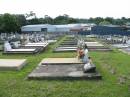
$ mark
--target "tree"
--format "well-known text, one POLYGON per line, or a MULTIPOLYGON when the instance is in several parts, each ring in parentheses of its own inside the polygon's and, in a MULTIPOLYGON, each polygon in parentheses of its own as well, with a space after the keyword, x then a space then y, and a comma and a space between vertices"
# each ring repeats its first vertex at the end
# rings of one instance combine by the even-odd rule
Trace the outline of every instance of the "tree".
POLYGON ((75 19, 77 23, 90 23, 92 22, 87 20, 89 19, 75 19))
POLYGON ((27 18, 32 17, 36 18, 36 13, 32 12, 34 11, 29 11, 31 12, 25 14, 26 19, 27 18))
POLYGON ((27 24, 27 21, 25 16, 23 15, 15 15, 21 27, 22 26, 23 26, 27 24))
POLYGON ((45 24, 46 23, 44 19, 45 18, 39 18, 39 23, 41 24, 45 24))
POLYGON ((65 24, 74 23, 78 23, 78 20, 71 17, 68 17, 70 16, 65 14, 63 15, 58 16, 54 19, 54 23, 57 24, 65 24))
POLYGON ((99 25, 110 25, 111 23, 107 21, 103 20, 105 21, 99 23, 99 25))
POLYGON ((104 19, 100 17, 96 17, 94 21, 95 21, 96 24, 98 24, 103 21, 104 21, 104 19))
POLYGON ((114 20, 114 23, 112 24, 119 25, 124 25, 124 23, 122 19, 118 19, 114 20))
POLYGON ((105 20, 101 17, 99 17, 93 18, 92 17, 87 20, 89 24, 90 23, 94 23, 98 25, 98 24, 103 21, 105 20))
POLYGON ((110 22, 108 23, 114 24, 114 19, 111 17, 107 17, 103 20, 110 22))
POLYGON ((68 21, 69 24, 73 23, 77 23, 77 20, 73 18, 69 18, 68 21))
POLYGON ((44 17, 44 22, 47 24, 54 24, 54 22, 52 18, 50 16, 46 15, 44 17))
POLYGON ((3 29, 2 25, 3 27, 2 15, 0 15, 0 32, 4 31, 3 30, 2 27, 3 29))
POLYGON ((67 24, 68 16, 63 16, 65 15, 61 16, 57 16, 54 20, 54 23, 57 24, 67 24))
POLYGON ((39 19, 38 18, 35 18, 28 20, 28 24, 31 25, 36 24, 40 24, 39 19))
POLYGON ((10 33, 11 32, 15 32, 19 31, 20 27, 19 23, 17 19, 14 15, 11 15, 7 13, 5 14, 4 14, 2 18, 3 20, 3 24, 2 28, 4 32, 10 33))

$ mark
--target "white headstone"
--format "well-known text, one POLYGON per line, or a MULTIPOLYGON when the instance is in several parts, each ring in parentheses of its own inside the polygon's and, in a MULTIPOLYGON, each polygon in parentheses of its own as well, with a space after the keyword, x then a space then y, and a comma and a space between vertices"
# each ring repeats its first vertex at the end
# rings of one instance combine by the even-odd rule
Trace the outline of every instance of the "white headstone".
POLYGON ((129 40, 125 42, 128 43, 126 44, 130 45, 130 40, 129 40))
POLYGON ((4 44, 4 51, 10 51, 12 49, 11 46, 7 40, 4 44))
POLYGON ((91 68, 91 64, 90 63, 86 63, 84 66, 84 70, 87 70, 91 68))

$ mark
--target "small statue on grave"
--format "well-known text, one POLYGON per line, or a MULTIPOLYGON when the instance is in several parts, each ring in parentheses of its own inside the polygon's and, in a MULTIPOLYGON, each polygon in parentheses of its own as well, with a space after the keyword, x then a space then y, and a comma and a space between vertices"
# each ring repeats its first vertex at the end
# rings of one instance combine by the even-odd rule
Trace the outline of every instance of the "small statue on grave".
POLYGON ((84 64, 86 65, 83 66, 83 71, 84 73, 95 72, 96 68, 96 67, 92 62, 92 61, 91 57, 88 57, 88 62, 84 64))

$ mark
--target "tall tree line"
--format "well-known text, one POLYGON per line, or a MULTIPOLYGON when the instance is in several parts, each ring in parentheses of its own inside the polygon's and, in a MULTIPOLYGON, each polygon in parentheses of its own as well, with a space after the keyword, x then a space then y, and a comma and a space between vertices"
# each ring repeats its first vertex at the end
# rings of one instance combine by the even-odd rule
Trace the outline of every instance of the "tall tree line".
POLYGON ((27 22, 25 16, 23 15, 13 15, 6 13, 1 15, 0 16, 0 33, 3 32, 7 33, 16 32, 20 32, 21 26, 28 24, 25 22, 27 22))
POLYGON ((84 19, 73 18, 68 15, 64 14, 65 15, 60 15, 54 18, 51 17, 47 15, 44 16, 44 18, 36 18, 36 17, 32 19, 27 20, 27 24, 64 24, 79 23, 94 23, 98 25, 103 24, 107 24, 120 25, 124 25, 129 22, 130 24, 130 18, 126 18, 124 17, 116 19, 115 19, 112 17, 105 17, 107 18, 98 17, 94 18, 84 19))
POLYGON ((73 18, 66 14, 57 16, 58 17, 53 18, 47 15, 46 15, 42 18, 37 18, 36 14, 31 11, 29 14, 21 15, 23 14, 19 15, 16 15, 7 13, 3 14, 0 15, 0 32, 4 32, 8 33, 13 32, 20 32, 21 26, 27 25, 40 24, 65 24, 80 23, 94 23, 98 25, 103 25, 107 24, 106 25, 110 24, 117 25, 125 25, 126 23, 130 23, 130 18, 126 18, 124 17, 117 19, 112 18, 114 17, 108 17, 104 18, 100 17, 85 19, 83 19, 73 18), (27 18, 31 16, 35 16, 33 18, 29 19, 27 18))

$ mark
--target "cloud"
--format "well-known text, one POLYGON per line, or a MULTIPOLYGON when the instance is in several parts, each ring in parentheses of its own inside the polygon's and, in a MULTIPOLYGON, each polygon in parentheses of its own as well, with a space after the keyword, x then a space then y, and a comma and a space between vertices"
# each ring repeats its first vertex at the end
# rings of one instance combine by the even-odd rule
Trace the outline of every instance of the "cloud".
POLYGON ((3 13, 11 13, 18 14, 22 13, 23 14, 27 13, 30 11, 34 11, 37 15, 39 17, 44 17, 44 15, 48 15, 52 17, 55 17, 59 15, 66 14, 67 14, 73 17, 80 18, 99 17, 97 16, 104 17, 113 17, 117 18, 122 17, 130 17, 129 12, 130 12, 130 8, 129 3, 130 5, 130 0, 0 0, 0 12, 3 13))

